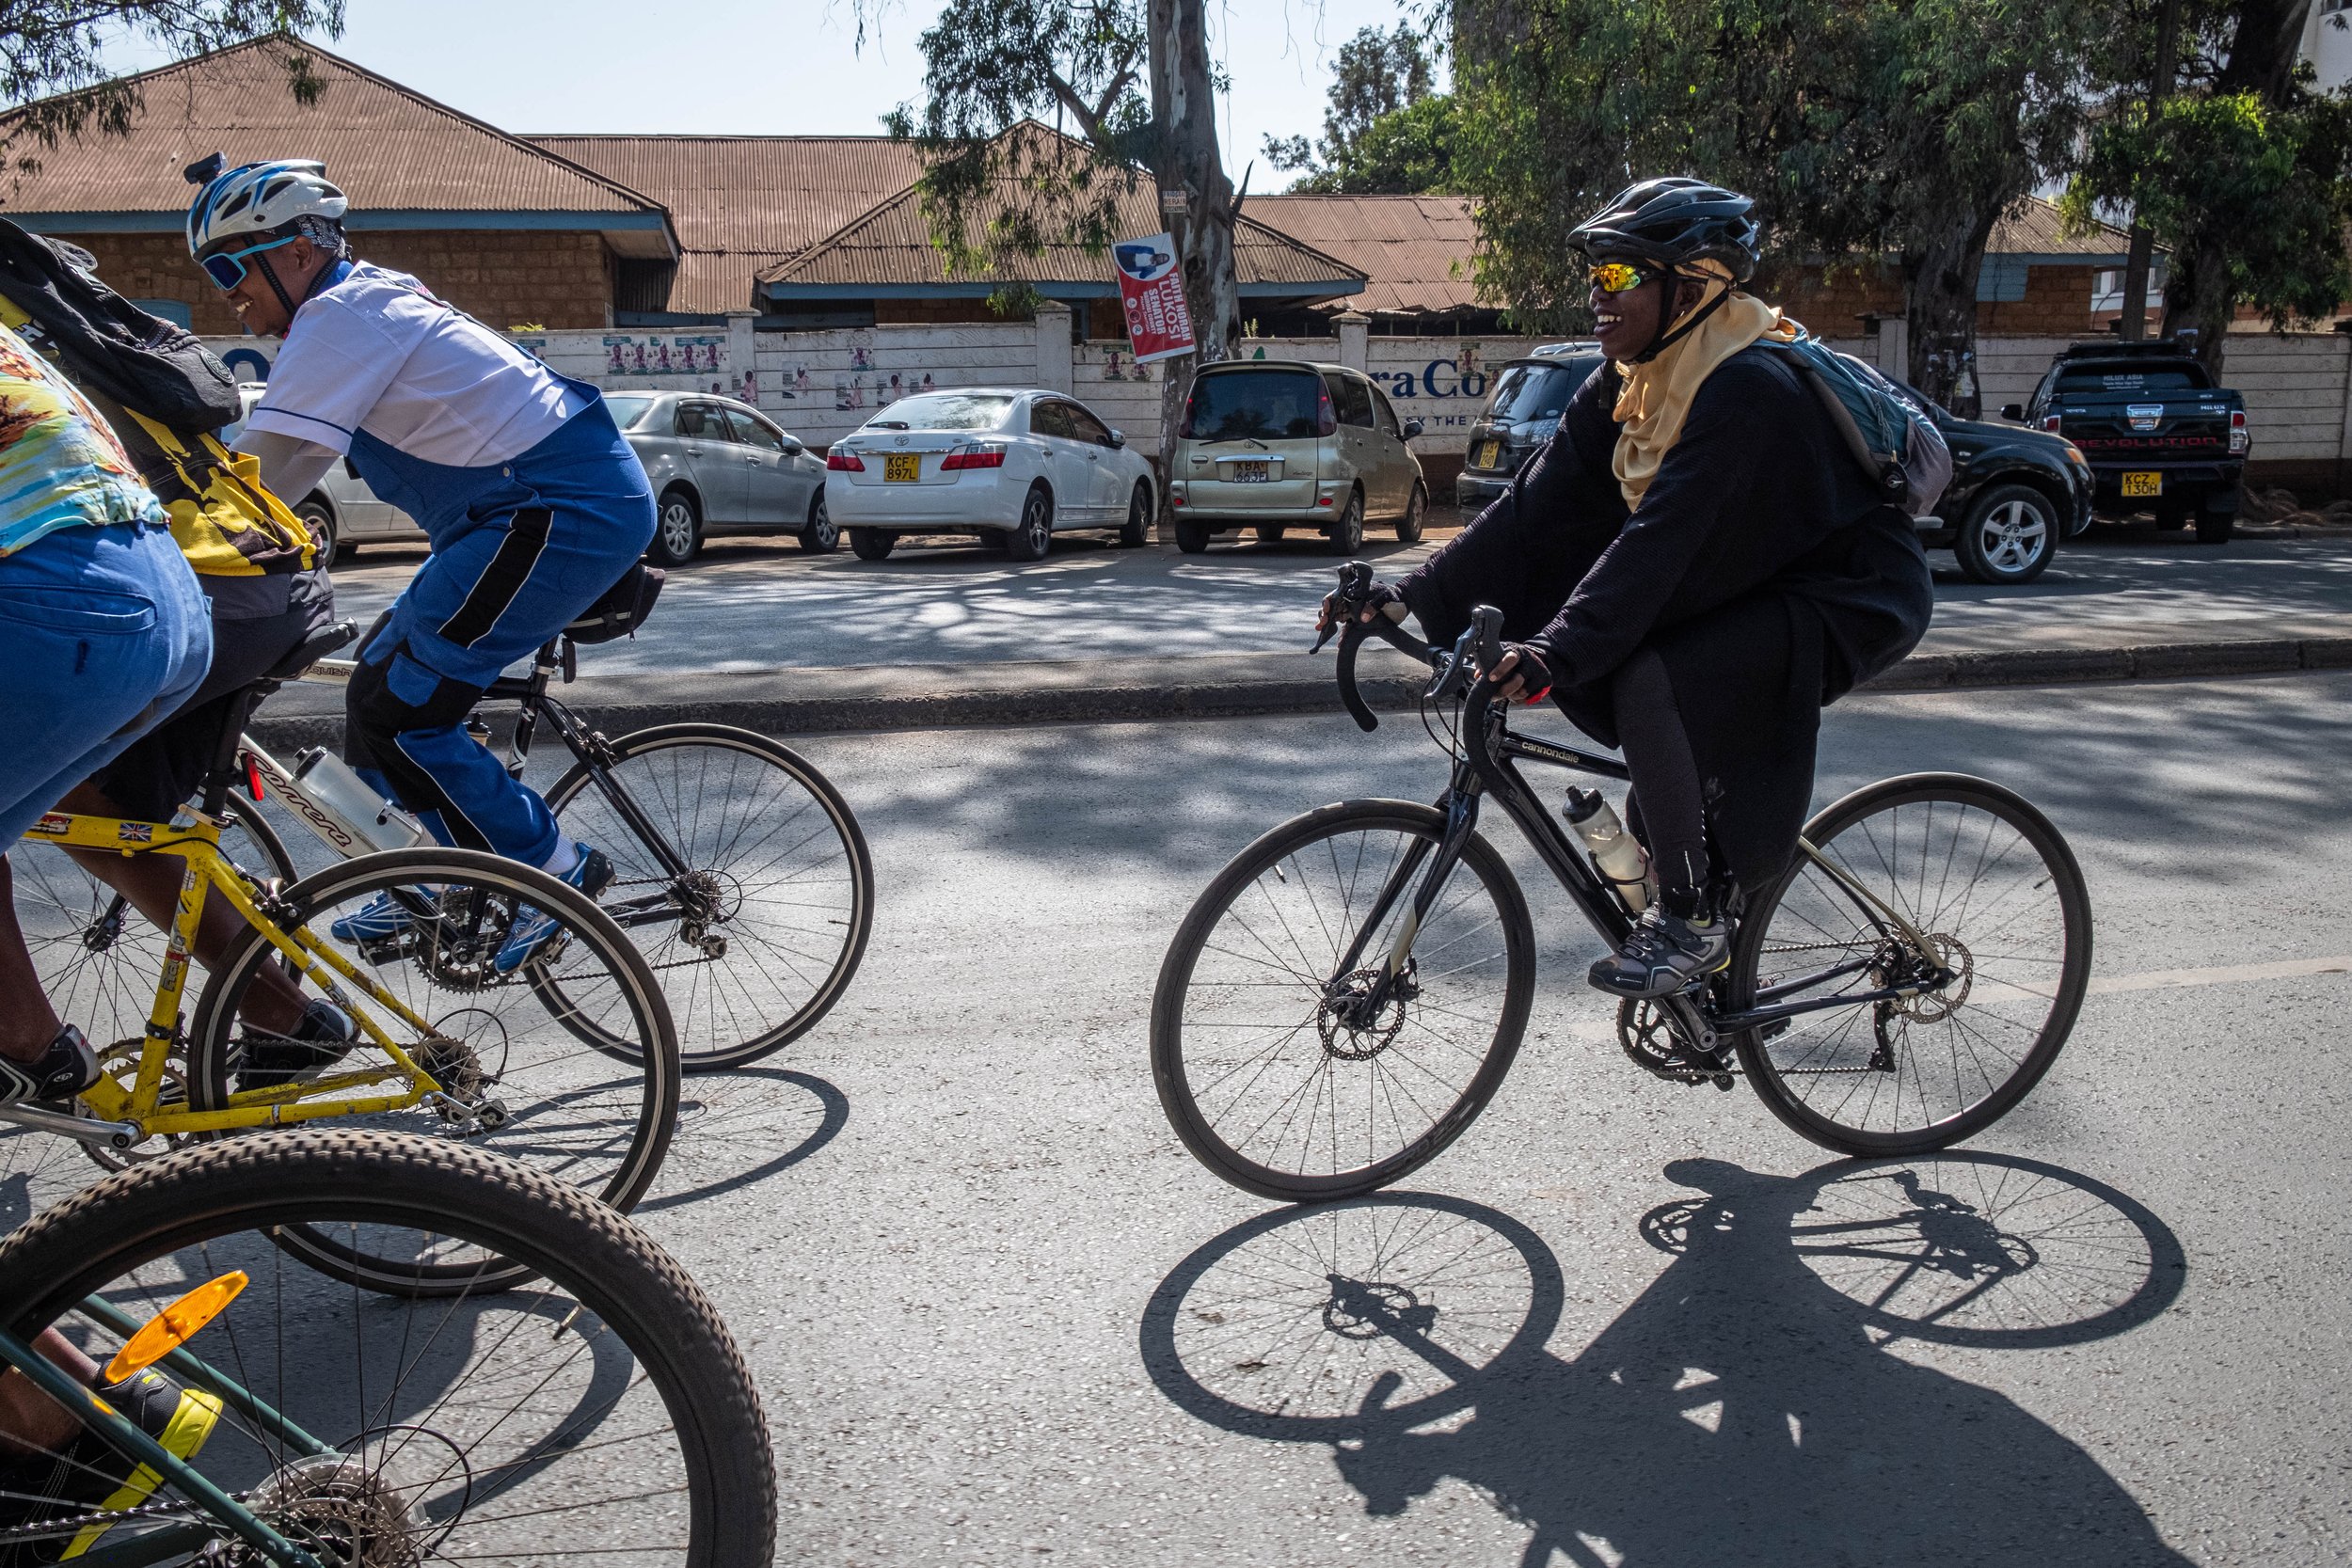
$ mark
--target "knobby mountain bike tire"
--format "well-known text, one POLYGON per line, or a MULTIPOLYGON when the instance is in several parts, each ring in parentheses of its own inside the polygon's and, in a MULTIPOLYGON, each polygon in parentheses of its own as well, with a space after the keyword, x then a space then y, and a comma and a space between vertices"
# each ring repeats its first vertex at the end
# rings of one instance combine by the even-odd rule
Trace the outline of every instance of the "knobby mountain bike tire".
MULTIPOLYGON (((1928 936, 1955 979, 1920 996, 1822 1010, 1743 1033, 1735 1041, 1744 1072, 1772 1113, 1809 1140, 1853 1156, 1897 1156, 1938 1149, 1977 1134, 2014 1108, 2052 1067, 2077 1017, 2090 975, 2093 919, 2082 873, 2064 839, 2043 815, 2011 790, 1964 774, 1916 774, 1874 783, 1830 805, 1804 828, 1804 839, 1928 936)), ((1802 854, 1749 911, 1737 936, 1726 991, 1733 1011, 1753 1006, 1760 993, 1845 966, 1856 970, 1814 996, 1882 989, 1894 945, 1851 892, 1802 854)))
POLYGON ((1413 942, 1413 995, 1394 999, 1354 1028, 1337 1011, 1350 989, 1367 985, 1387 956, 1446 822, 1432 807, 1406 801, 1362 800, 1328 805, 1276 827, 1245 848, 1213 880, 1183 921, 1159 972, 1151 1027, 1151 1064, 1163 1108, 1184 1147, 1220 1178, 1254 1195, 1295 1203, 1354 1196, 1391 1183, 1433 1159, 1464 1132, 1499 1088, 1523 1037, 1535 981, 1533 927, 1520 888, 1493 847, 1474 833, 1413 942), (1334 974, 1385 888, 1403 877, 1405 883, 1347 975, 1334 974), (1422 847, 1421 868, 1408 865, 1416 846, 1422 847))
MULTIPOLYGON (((691 1279, 641 1230, 578 1190, 498 1156, 435 1138, 304 1130, 190 1148, 100 1181, 0 1242, 0 1321, 24 1339, 53 1325, 103 1362, 125 1332, 194 1283, 239 1267, 251 1277, 243 1293, 185 1346, 201 1367, 168 1361, 161 1369, 186 1386, 223 1377, 267 1407, 267 1415, 231 1395, 194 1466, 284 1533, 332 1547, 341 1519, 362 1518, 389 1534, 363 1560, 565 1560, 572 1550, 703 1568, 766 1568, 775 1536, 775 1468, 754 1383, 721 1318, 691 1279), (452 1234, 542 1280, 539 1291, 454 1301, 389 1303, 322 1281, 262 1238, 289 1227, 310 1231, 367 1227, 452 1234), (119 1317, 111 1331, 87 1305, 95 1296, 119 1317)), ((160 1526, 221 1543, 230 1563, 255 1560, 216 1520, 166 1488, 137 1515, 119 1518, 103 1544, 160 1526)))
MULTIPOLYGON (((762 1058, 802 1036, 824 1017, 851 982, 870 935, 875 894, 871 856, 850 807, 819 770, 791 749, 747 729, 691 722, 650 727, 612 741, 613 778, 685 861, 697 895, 710 899, 713 914, 696 934, 676 915, 628 925, 662 985, 679 1036, 681 1067, 689 1073, 735 1068, 762 1058), (693 937, 724 943, 716 956, 693 937)), ((577 764, 546 796, 566 833, 605 852, 615 867, 615 880, 599 897, 610 910, 671 891, 673 879, 599 787, 586 764, 577 764)))
MULTIPOLYGON (((282 927, 302 926, 419 1016, 435 1033, 421 1037, 380 1005, 353 997, 463 1103, 482 1113, 468 1120, 431 1103, 349 1119, 351 1125, 476 1137, 625 1212, 651 1184, 672 1138, 679 1092, 675 1041, 659 985, 636 947, 591 900, 546 874, 485 852, 427 847, 373 854, 332 865, 284 891, 282 927), (332 927, 391 889, 426 890, 436 919, 413 924, 405 936, 372 942, 336 938, 332 927), (498 974, 494 956, 520 910, 544 911, 559 931, 518 974, 498 974), (551 1012, 547 976, 561 975, 564 1006, 592 1017, 605 1035, 632 1043, 626 1056, 582 1045, 573 1019, 551 1012)), ((248 1040, 275 1040, 239 1012, 259 966, 279 962, 264 933, 252 929, 230 950, 203 990, 189 1036, 189 1102, 199 1111, 226 1106, 248 1040)), ((290 1226, 281 1241, 317 1269, 375 1291, 475 1291, 500 1275, 466 1254, 435 1260, 373 1256, 290 1226)), ((371 1042, 336 1067, 389 1065, 371 1042)))

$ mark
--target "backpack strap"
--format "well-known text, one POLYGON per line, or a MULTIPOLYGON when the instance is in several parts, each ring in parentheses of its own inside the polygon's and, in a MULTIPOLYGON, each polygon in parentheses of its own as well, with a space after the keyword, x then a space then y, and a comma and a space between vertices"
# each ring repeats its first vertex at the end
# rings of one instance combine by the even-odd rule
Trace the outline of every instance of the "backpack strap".
POLYGON ((1779 351, 1812 390, 1856 462, 1891 501, 1900 505, 1909 490, 1898 453, 1874 451, 1847 404, 1805 351, 1799 344, 1771 342, 1760 345, 1779 351))

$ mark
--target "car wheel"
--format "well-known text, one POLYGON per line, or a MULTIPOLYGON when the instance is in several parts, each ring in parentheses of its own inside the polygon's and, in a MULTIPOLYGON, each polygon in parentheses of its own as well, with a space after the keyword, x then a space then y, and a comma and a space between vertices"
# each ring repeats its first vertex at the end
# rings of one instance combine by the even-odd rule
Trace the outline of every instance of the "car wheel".
POLYGON ((690 491, 673 488, 661 497, 655 532, 644 552, 644 560, 658 566, 673 569, 691 560, 701 547, 701 519, 697 503, 690 491))
POLYGON ((1399 542, 1411 543, 1421 540, 1424 530, 1428 499, 1425 488, 1416 482, 1406 510, 1394 526, 1399 542))
POLYGON ((1152 490, 1148 483, 1138 483, 1132 493, 1127 519, 1119 535, 1119 542, 1122 547, 1142 547, 1149 543, 1153 512, 1152 490))
POLYGON ((1181 553, 1189 554, 1203 553, 1209 546, 1212 531, 1207 525, 1190 518, 1179 516, 1174 525, 1176 541, 1181 553))
POLYGON ((1953 550, 1966 575, 1981 583, 2012 585, 2029 581, 2042 574, 2053 557, 2060 528, 2056 510, 2046 496, 2026 484, 1996 485, 1980 497, 1955 536, 1953 550))
POLYGON ((1278 543, 1282 540, 1285 531, 1283 525, 1274 524, 1262 524, 1254 526, 1253 532, 1259 541, 1270 544, 1278 543))
POLYGON ((821 487, 813 498, 807 524, 796 536, 800 547, 806 552, 819 554, 830 553, 836 549, 839 540, 839 530, 830 517, 824 494, 821 487))
POLYGON ((343 543, 340 536, 337 520, 330 506, 323 499, 313 496, 294 510, 310 534, 315 546, 315 564, 322 566, 332 566, 350 558, 356 551, 356 546, 343 543))
POLYGON ((2229 511, 2203 511, 2198 515, 2196 528, 2196 542, 2200 545, 2220 545, 2229 543, 2233 538, 2235 513, 2233 509, 2229 511))
POLYGON ((883 530, 862 528, 852 528, 848 531, 851 551, 861 561, 879 562, 888 559, 898 541, 898 533, 883 530))
POLYGON ((1328 531, 1328 549, 1331 554, 1353 557, 1361 546, 1363 525, 1363 500, 1360 491, 1351 491, 1344 508, 1328 531))
POLYGON ((1041 484, 1028 492, 1019 524, 1007 537, 1008 555, 1014 561, 1032 562, 1044 558, 1050 546, 1053 508, 1052 497, 1041 484))

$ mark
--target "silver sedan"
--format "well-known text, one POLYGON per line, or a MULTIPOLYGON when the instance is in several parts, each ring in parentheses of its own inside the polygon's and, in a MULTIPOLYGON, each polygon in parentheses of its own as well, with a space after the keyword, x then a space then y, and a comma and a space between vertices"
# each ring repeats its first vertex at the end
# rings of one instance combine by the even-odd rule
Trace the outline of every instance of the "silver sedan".
POLYGON ((664 567, 679 565, 698 553, 707 535, 728 533, 789 533, 806 550, 821 553, 835 548, 839 532, 826 513, 826 464, 756 409, 735 400, 706 393, 616 389, 606 394, 613 417, 645 467, 659 508, 659 522, 645 559, 664 567))

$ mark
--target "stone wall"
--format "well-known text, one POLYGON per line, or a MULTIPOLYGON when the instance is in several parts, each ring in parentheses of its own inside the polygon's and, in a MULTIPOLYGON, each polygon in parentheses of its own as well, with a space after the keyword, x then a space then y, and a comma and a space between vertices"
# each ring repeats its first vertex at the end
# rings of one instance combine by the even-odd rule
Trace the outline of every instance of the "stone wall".
MULTIPOLYGON (((551 329, 597 328, 610 323, 613 292, 611 265, 601 236, 590 231, 490 231, 373 230, 354 235, 355 249, 363 259, 415 276, 456 307, 501 329, 531 323, 551 329)), ((179 232, 61 235, 96 255, 101 277, 128 298, 173 300, 189 306, 194 327, 200 334, 235 334, 241 329, 234 314, 190 259, 179 232)))

